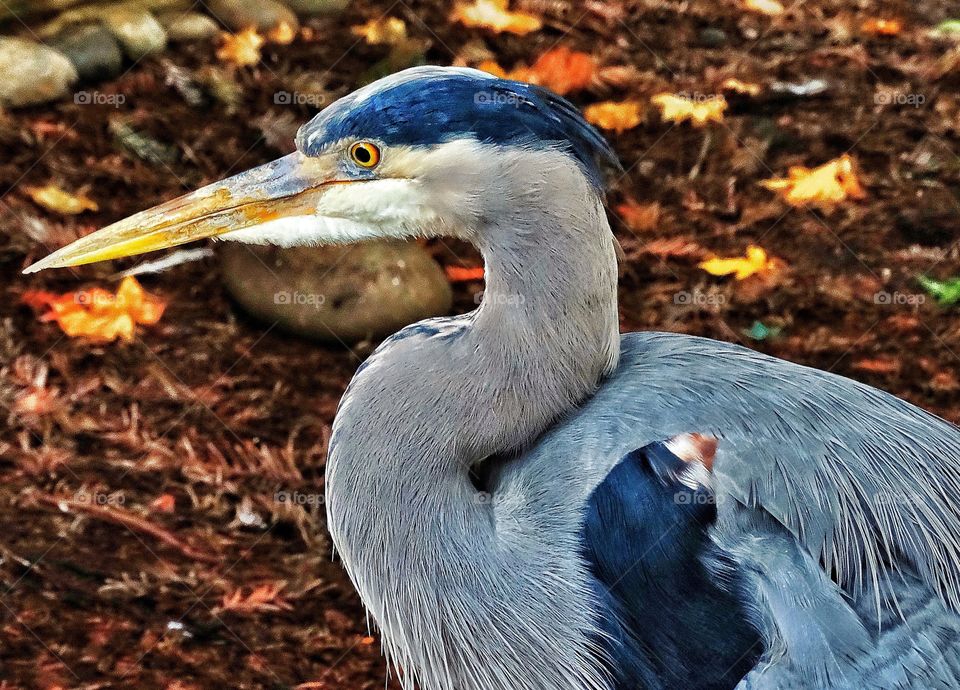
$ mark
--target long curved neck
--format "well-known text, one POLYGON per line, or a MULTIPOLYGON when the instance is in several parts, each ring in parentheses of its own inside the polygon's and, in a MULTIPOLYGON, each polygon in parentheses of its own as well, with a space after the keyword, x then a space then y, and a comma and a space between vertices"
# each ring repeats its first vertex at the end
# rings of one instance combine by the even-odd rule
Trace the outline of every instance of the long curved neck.
POLYGON ((507 508, 477 492, 470 480, 471 467, 493 454, 520 450, 592 393, 604 375, 615 366, 619 352, 614 244, 600 200, 577 170, 553 193, 503 191, 506 211, 482 228, 476 241, 485 258, 487 287, 481 307, 468 316, 428 321, 405 329, 375 352, 352 382, 336 418, 326 476, 328 520, 334 543, 365 604, 381 628, 387 653, 405 670, 404 685, 416 679, 427 690, 529 690, 560 687, 595 690, 606 687, 589 640, 595 632, 588 608, 568 611, 570 603, 584 598, 585 584, 571 568, 569 545, 550 544, 538 520, 558 520, 542 512, 566 511, 566 522, 576 523, 579 507, 543 489, 538 498, 542 506, 526 505, 508 515, 507 508), (513 673, 488 662, 494 657, 509 666, 519 645, 531 649, 540 643, 545 661, 537 671, 518 664, 513 673), (572 589, 563 607, 550 611, 563 597, 545 597, 542 585, 559 577, 572 589), (509 612, 489 598, 494 590, 515 603, 509 612), (544 198, 560 199, 564 204, 543 208, 544 198), (535 620, 537 636, 522 633, 535 620))
MULTIPOLYGON (((472 454, 458 459, 469 464, 493 454, 522 448, 592 393, 601 378, 615 367, 619 356, 619 328, 616 298, 617 267, 613 241, 600 200, 593 198, 594 212, 572 214, 564 207, 536 212, 517 204, 507 227, 489 227, 477 243, 484 257, 486 284, 482 302, 464 331, 462 346, 475 354, 477 379, 460 385, 472 395, 474 407, 493 414, 475 432, 480 446, 472 454)), ((578 194, 569 203, 584 203, 578 194)))

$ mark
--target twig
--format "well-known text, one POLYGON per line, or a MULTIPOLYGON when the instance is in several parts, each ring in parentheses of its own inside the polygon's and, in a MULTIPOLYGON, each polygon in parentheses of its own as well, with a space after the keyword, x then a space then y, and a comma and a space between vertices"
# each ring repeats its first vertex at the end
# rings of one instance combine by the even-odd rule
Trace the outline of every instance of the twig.
POLYGON ((707 129, 703 140, 697 161, 689 173, 688 178, 690 180, 696 179, 699 175, 708 153, 712 142, 712 133, 710 129, 707 129))
POLYGON ((216 564, 221 561, 218 557, 194 548, 180 540, 172 533, 145 519, 139 517, 125 510, 94 505, 84 502, 39 493, 33 495, 41 502, 62 509, 64 507, 105 521, 124 526, 133 531, 148 535, 179 551, 184 555, 191 559, 210 564, 216 564))

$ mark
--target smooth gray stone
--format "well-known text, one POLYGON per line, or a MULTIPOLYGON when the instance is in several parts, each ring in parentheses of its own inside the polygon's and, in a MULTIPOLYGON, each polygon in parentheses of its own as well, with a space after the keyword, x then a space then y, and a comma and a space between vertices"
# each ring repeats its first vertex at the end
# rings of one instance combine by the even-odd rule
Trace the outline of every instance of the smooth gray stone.
POLYGON ((183 12, 174 10, 157 14, 157 20, 165 30, 170 41, 175 42, 183 42, 204 40, 215 36, 222 30, 216 21, 207 15, 196 12, 183 12))
POLYGON ((120 7, 106 11, 103 18, 104 23, 122 45, 125 53, 133 60, 138 60, 146 56, 161 52, 166 48, 167 42, 166 32, 154 16, 149 11, 133 8, 120 7))
POLYGON ((81 79, 86 81, 109 80, 120 74, 123 64, 123 54, 117 41, 108 29, 98 24, 73 25, 49 41, 49 45, 63 54, 71 61, 81 79))
POLYGON ((285 23, 294 29, 299 28, 299 22, 294 12, 286 6, 274 0, 207 0, 206 6, 212 16, 217 20, 225 24, 233 31, 238 31, 250 27, 255 27, 258 31, 265 32, 275 28, 281 23, 285 23))
POLYGON ((314 15, 330 15, 339 13, 345 10, 350 4, 352 0, 286 0, 286 3, 296 14, 309 16, 314 15))
POLYGON ((77 71, 67 57, 50 47, 21 38, 0 36, 0 105, 14 107, 31 105, 46 102, 64 97, 78 78, 77 71))
POLYGON ((229 242, 216 245, 226 286, 233 298, 249 313, 267 323, 274 323, 292 333, 331 342, 347 343, 388 335, 413 322, 449 312, 452 301, 451 288, 440 266, 418 245, 410 243, 379 241, 348 246, 280 248, 252 246, 229 242))

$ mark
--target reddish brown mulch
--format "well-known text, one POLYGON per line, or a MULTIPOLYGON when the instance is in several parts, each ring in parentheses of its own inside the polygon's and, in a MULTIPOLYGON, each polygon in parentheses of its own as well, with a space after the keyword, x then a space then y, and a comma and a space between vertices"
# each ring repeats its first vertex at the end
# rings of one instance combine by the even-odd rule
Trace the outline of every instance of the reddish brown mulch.
MULTIPOLYGON (((226 300, 215 261, 190 264, 142 282, 170 302, 164 318, 132 344, 95 345, 67 338, 19 303, 28 286, 67 291, 87 282, 105 284, 117 266, 100 266, 21 277, 20 268, 77 235, 214 179, 279 155, 264 138, 310 116, 310 106, 275 105, 275 92, 322 88, 331 98, 350 89, 387 50, 358 43, 349 28, 387 10, 362 0, 340 18, 313 21, 314 39, 266 49, 263 67, 235 72, 241 90, 234 112, 215 101, 192 107, 168 80, 171 62, 199 79, 214 59, 212 45, 181 47, 161 59, 146 60, 101 90, 126 97, 120 108, 63 103, 6 114, 0 123, 1 259, 5 280, 0 312, 0 401, 7 422, 0 433, 0 688, 379 688, 386 672, 352 587, 331 557, 320 500, 325 449, 336 401, 370 343, 351 351, 297 340, 243 317, 226 300), (73 190, 88 184, 101 210, 68 220, 43 212, 21 190, 51 181, 73 190), (176 151, 169 164, 149 164, 115 147, 106 122, 117 116, 176 151)), ((638 128, 611 137, 627 171, 610 189, 611 209, 631 198, 660 208, 648 230, 632 231, 610 214, 627 257, 621 283, 622 329, 665 329, 742 342, 777 356, 832 370, 882 387, 955 421, 960 420, 960 314, 922 297, 915 275, 952 276, 958 271, 959 57, 924 34, 933 23, 960 15, 958 3, 862 3, 859 15, 840 1, 808 0, 777 19, 745 13, 731 1, 601 3, 530 0, 524 6, 547 17, 547 29, 527 37, 497 36, 448 24, 446 6, 433 2, 397 3, 388 13, 406 20, 411 34, 429 41, 428 61, 444 65, 488 47, 503 66, 527 63, 556 43, 592 52, 602 65, 630 67, 574 99, 580 106, 606 98, 647 98, 658 91, 712 93, 728 75, 756 82, 827 80, 830 89, 818 98, 737 100, 704 149, 704 130, 664 124, 652 112, 638 128), (849 151, 858 159, 869 196, 829 212, 790 210, 756 183, 796 164, 817 165, 849 151), (773 287, 712 278, 695 267, 706 253, 740 254, 750 242, 760 244, 790 267, 773 287), (898 37, 862 37, 864 19, 901 17, 906 27, 898 37), (756 321, 783 329, 778 337, 756 343, 743 334, 756 321), (923 96, 923 104, 883 104, 892 94, 923 96)), ((443 263, 475 259, 468 247, 433 247, 443 263)), ((471 310, 479 283, 457 284, 457 310, 471 310)))

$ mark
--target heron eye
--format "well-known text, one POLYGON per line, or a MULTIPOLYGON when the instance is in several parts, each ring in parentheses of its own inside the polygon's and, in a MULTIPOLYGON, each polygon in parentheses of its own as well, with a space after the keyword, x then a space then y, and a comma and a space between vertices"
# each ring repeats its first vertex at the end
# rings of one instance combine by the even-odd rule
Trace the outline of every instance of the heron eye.
POLYGON ((353 161, 364 168, 373 168, 380 162, 381 154, 379 147, 370 142, 362 141, 353 144, 350 149, 350 154, 353 161))

